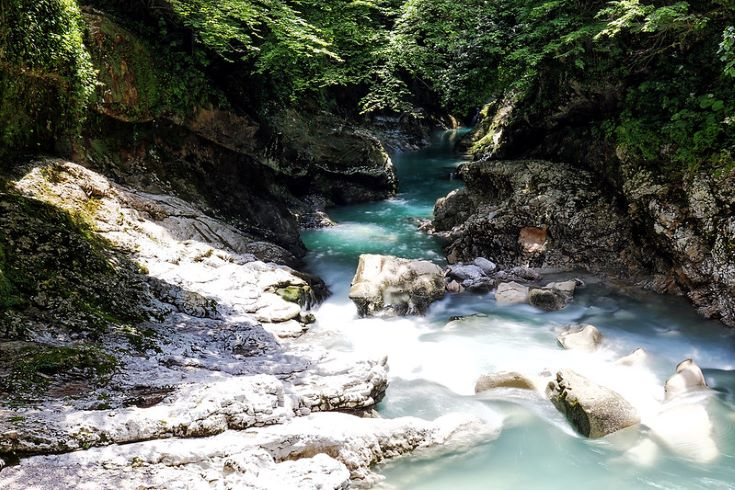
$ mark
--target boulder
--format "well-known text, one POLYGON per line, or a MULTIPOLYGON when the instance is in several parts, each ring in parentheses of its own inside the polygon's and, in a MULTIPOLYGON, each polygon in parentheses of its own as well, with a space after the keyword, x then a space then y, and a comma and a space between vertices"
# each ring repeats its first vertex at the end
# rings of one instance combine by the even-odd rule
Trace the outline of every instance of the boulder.
POLYGON ((496 301, 500 304, 509 304, 524 303, 528 301, 529 288, 518 283, 514 282, 510 282, 506 283, 502 283, 498 285, 495 294, 496 301))
POLYGON ((707 384, 703 374, 699 366, 691 359, 686 359, 677 365, 675 374, 668 379, 665 384, 665 392, 667 400, 684 393, 695 390, 703 389, 707 389, 707 384))
POLYGON ((567 280, 569 281, 553 282, 548 284, 543 288, 554 291, 564 296, 567 300, 571 300, 574 295, 577 286, 577 282, 574 280, 567 280))
POLYGON ((366 254, 360 256, 358 267, 351 286, 349 297, 357 305, 359 316, 389 316, 425 313, 431 303, 443 297, 445 293, 445 286, 443 273, 440 267, 430 262, 421 260, 411 260, 390 256, 366 254))
POLYGON ((615 364, 626 366, 633 366, 642 364, 646 360, 648 356, 646 352, 641 348, 636 348, 632 353, 617 360, 615 364))
POLYGON ((549 383, 546 392, 549 399, 579 433, 590 438, 598 438, 640 423, 640 417, 634 407, 619 394, 605 387, 601 386, 571 370, 563 369, 557 373, 556 380, 549 383))
POLYGON ((497 267, 495 263, 485 258, 481 257, 474 258, 473 264, 481 268, 486 275, 491 274, 496 271, 497 267))
POLYGON ((464 287, 459 283, 455 280, 453 280, 446 284, 446 290, 451 293, 460 293, 464 291, 464 287))
POLYGON ((535 386, 533 382, 520 373, 514 372, 496 372, 498 373, 485 374, 481 376, 478 379, 475 386, 475 393, 479 393, 497 388, 512 388, 534 390, 535 386))
POLYGON ((531 305, 536 307, 545 311, 556 311, 564 308, 567 304, 567 299, 563 294, 551 289, 539 288, 534 288, 529 291, 528 300, 531 305))
POLYGON ((475 281, 485 276, 483 269, 476 265, 466 264, 455 264, 449 266, 446 273, 447 277, 460 281, 468 280, 475 281))
POLYGON ((571 325, 557 337, 557 340, 562 347, 569 350, 578 350, 593 351, 597 349, 602 341, 602 335, 596 327, 588 324, 582 325, 571 325))

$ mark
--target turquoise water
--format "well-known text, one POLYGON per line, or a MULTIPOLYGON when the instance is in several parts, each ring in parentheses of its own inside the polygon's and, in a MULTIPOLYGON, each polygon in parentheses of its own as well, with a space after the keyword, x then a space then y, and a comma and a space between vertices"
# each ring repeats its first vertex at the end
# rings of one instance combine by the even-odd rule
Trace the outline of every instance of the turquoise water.
POLYGON ((684 299, 654 295, 634 288, 614 287, 585 274, 550 276, 545 279, 583 277, 587 286, 578 291, 572 304, 560 312, 544 313, 526 305, 499 306, 490 294, 452 295, 432 306, 427 316, 387 320, 358 319, 347 293, 360 253, 381 253, 444 262, 439 242, 417 230, 415 218, 429 218, 435 199, 462 185, 449 177, 462 159, 451 150, 460 132, 439 134, 431 148, 393 155, 399 179, 399 195, 383 202, 336 208, 328 213, 339 224, 332 228, 304 232, 309 268, 326 280, 333 294, 319 309, 313 335, 329 348, 376 356, 389 355, 391 385, 378 410, 386 417, 413 416, 430 419, 452 412, 472 414, 499 430, 497 437, 483 439, 469 448, 426 452, 398 459, 379 468, 385 488, 409 489, 552 488, 735 488, 735 334, 717 323, 700 318, 684 299), (640 412, 643 426, 599 440, 588 440, 575 434, 542 394, 544 376, 567 366, 623 394, 640 412), (709 395, 696 394, 676 403, 663 403, 663 385, 679 362, 689 356, 702 366, 712 389, 709 395), (555 344, 558 327, 573 322, 595 323, 606 339, 601 349, 593 353, 565 352, 555 344), (474 395, 474 383, 481 373, 515 369, 539 381, 539 391, 499 390, 491 394, 474 395), (645 363, 633 367, 617 365, 616 360, 641 346, 649 353, 645 363), (459 323, 448 323, 451 316, 478 315, 459 323))

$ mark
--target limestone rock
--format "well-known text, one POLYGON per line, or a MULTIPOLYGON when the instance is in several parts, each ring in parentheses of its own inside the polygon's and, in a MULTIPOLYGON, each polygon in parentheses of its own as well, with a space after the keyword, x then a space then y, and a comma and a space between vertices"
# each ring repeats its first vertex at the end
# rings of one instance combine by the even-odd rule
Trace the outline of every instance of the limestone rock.
POLYGON ((588 324, 582 325, 569 325, 566 330, 557 337, 559 344, 566 349, 575 350, 593 351, 598 348, 602 341, 602 335, 596 327, 588 324))
POLYGON ((557 409, 564 414, 574 428, 581 434, 587 437, 594 438, 602 437, 640 422, 640 418, 635 408, 616 392, 595 383, 571 370, 563 369, 557 373, 556 380, 549 383, 546 392, 548 397, 557 409))
POLYGON ((475 393, 479 393, 497 388, 511 388, 535 390, 535 386, 533 382, 520 373, 514 372, 499 372, 495 373, 482 375, 477 381, 475 387, 475 393))
POLYGON ((498 304, 507 304, 524 303, 528 301, 529 288, 515 282, 510 282, 508 283, 504 283, 498 284, 495 294, 495 298, 498 304))
POLYGON ((687 359, 676 365, 676 373, 667 380, 665 384, 665 392, 667 400, 684 393, 695 390, 706 389, 707 384, 703 374, 699 366, 691 359, 687 359))
POLYGON ((444 277, 440 267, 428 261, 410 260, 389 256, 365 254, 361 255, 356 273, 352 281, 349 296, 357 306, 360 316, 387 316, 425 313, 431 303, 443 297, 445 293, 444 277))

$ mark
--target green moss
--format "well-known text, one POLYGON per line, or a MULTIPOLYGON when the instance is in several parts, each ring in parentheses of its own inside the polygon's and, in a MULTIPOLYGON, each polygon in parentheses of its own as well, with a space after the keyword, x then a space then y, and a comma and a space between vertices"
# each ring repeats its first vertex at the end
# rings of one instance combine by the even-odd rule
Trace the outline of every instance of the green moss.
POLYGON ((311 290, 309 286, 287 286, 289 287, 280 288, 276 290, 276 294, 286 301, 303 305, 305 304, 309 296, 311 290))
MULTIPOLYGON (((112 248, 111 244, 97 236, 82 216, 76 216, 46 203, 11 193, 0 193, 0 264, 0 324, 11 325, 10 316, 19 317, 23 325, 42 325, 88 335, 96 336, 113 325, 141 322, 146 318, 140 307, 146 300, 145 292, 140 283, 137 266, 112 248)), ((23 339, 23 332, 0 332, 0 335, 23 339)), ((99 203, 91 199, 87 212, 91 214, 99 203)))
POLYGON ((22 397, 35 393, 49 385, 55 377, 68 374, 83 375, 96 381, 101 381, 108 377, 117 369, 118 363, 114 357, 93 346, 87 345, 68 347, 42 346, 42 345, 23 348, 14 360, 10 375, 3 380, 1 388, 15 397, 22 397))

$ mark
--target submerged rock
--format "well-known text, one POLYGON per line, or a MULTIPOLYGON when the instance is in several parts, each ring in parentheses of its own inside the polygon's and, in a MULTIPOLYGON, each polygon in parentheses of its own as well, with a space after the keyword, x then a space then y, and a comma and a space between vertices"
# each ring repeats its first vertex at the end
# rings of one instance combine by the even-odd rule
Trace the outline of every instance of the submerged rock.
POLYGON ((528 301, 529 288, 515 282, 510 282, 508 283, 502 283, 498 285, 495 294, 496 301, 500 304, 509 304, 524 303, 528 301))
POLYGON ((640 418, 635 408, 620 395, 612 390, 596 384, 592 381, 568 369, 563 369, 557 373, 556 380, 549 383, 546 392, 548 397, 557 409, 564 414, 574 428, 581 434, 587 437, 594 438, 602 437, 640 422, 640 418))
POLYGON ((477 381, 475 387, 475 393, 479 393, 497 388, 515 388, 520 389, 535 390, 535 386, 533 382, 520 373, 514 372, 499 372, 495 373, 482 375, 477 381))
POLYGON ((667 380, 665 384, 665 392, 667 400, 690 391, 705 389, 707 388, 707 384, 703 374, 699 366, 691 359, 687 359, 676 365, 676 373, 667 380))
POLYGON ((559 344, 566 349, 573 350, 578 350, 593 351, 598 348, 602 341, 602 335, 596 327, 588 324, 582 325, 574 325, 568 326, 566 330, 557 337, 559 344))
POLYGON ((428 261, 406 259, 390 256, 365 254, 360 256, 358 267, 351 286, 349 296, 356 305, 361 316, 384 316, 424 314, 431 303, 443 297, 445 293, 444 275, 440 267, 428 261))

